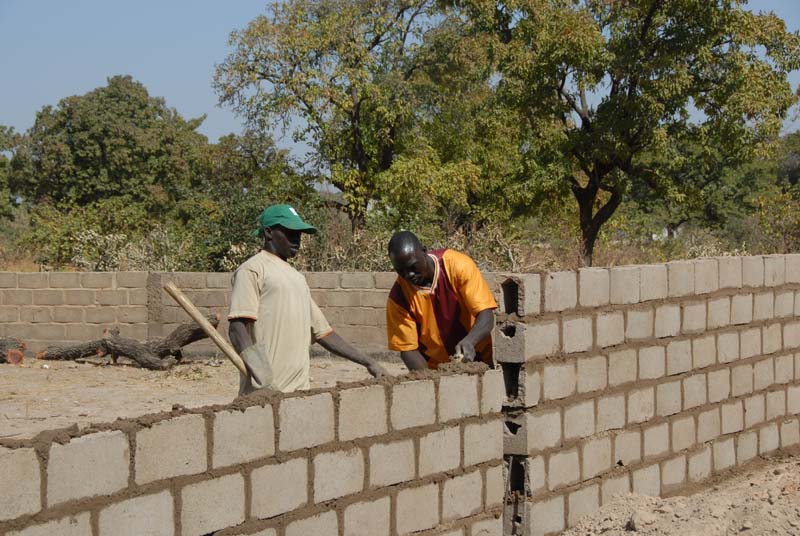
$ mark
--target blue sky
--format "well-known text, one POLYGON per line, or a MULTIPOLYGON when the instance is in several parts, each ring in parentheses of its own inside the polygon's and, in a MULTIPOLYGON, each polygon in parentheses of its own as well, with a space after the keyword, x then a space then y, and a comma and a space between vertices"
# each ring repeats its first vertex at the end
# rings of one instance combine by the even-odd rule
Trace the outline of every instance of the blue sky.
MULTIPOLYGON (((168 105, 175 108, 185 117, 209 116, 199 130, 215 142, 223 134, 241 131, 241 122, 230 110, 219 108, 211 84, 215 64, 222 62, 229 51, 227 41, 230 31, 243 27, 257 15, 265 12, 267 2, 263 0, 137 0, 133 2, 106 0, 0 0, 0 70, 3 74, 0 86, 0 123, 24 132, 32 125, 37 111, 47 104, 56 105, 60 99, 70 95, 83 94, 105 83, 107 77, 118 74, 129 74, 146 86, 151 95, 164 97, 168 105)), ((755 10, 773 10, 786 21, 789 30, 800 30, 800 0, 753 0, 748 5, 755 10)), ((800 82, 800 73, 794 72, 791 77, 795 88, 800 82)), ((291 147, 291 140, 285 140, 282 144, 291 147)))

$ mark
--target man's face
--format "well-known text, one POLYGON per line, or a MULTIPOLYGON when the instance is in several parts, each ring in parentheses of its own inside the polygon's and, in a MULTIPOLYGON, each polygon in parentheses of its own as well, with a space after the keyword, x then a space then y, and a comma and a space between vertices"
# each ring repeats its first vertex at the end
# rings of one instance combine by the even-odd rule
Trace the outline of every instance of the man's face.
POLYGON ((433 263, 425 252, 420 249, 413 249, 403 251, 396 255, 390 255, 390 259, 395 270, 398 275, 409 282, 419 287, 426 287, 432 284, 434 269, 433 263))
POLYGON ((274 253, 284 260, 291 258, 297 255, 301 243, 302 233, 301 231, 287 229, 281 226, 275 226, 270 228, 272 249, 274 253))

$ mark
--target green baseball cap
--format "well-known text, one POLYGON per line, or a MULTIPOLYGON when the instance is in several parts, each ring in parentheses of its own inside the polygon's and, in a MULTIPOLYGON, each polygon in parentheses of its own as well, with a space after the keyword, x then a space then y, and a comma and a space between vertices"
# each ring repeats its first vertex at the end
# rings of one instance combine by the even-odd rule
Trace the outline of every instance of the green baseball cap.
POLYGON ((295 230, 311 234, 317 233, 317 229, 303 221, 297 212, 292 206, 283 204, 269 206, 263 210, 258 219, 259 228, 251 232, 252 236, 258 236, 264 228, 270 227, 278 225, 291 230, 295 230))

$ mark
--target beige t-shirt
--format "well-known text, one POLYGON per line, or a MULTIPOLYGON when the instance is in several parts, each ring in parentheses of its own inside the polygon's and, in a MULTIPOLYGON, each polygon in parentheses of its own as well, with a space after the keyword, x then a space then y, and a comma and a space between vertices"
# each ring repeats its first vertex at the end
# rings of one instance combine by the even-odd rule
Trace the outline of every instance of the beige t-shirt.
POLYGON ((247 378, 242 375, 240 383, 240 394, 245 394, 259 387, 267 387, 284 392, 309 388, 310 344, 333 331, 324 315, 312 298, 309 287, 303 275, 279 257, 262 250, 242 264, 234 273, 230 307, 228 319, 245 318, 255 320, 252 333, 258 351, 256 359, 250 352, 245 360, 251 373, 247 378), (260 385, 258 379, 271 375, 268 385, 260 385))

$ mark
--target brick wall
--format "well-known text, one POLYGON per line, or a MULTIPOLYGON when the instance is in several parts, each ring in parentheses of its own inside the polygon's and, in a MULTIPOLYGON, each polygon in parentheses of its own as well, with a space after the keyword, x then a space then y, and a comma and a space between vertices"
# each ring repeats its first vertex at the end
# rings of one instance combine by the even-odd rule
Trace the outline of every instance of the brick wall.
POLYGON ((302 536, 307 535, 366 536, 416 534, 462 536, 500 535, 504 489, 501 401, 503 397, 502 373, 481 366, 459 366, 444 372, 375 380, 329 389, 241 398, 229 406, 176 411, 126 420, 86 430, 47 431, 30 441, 0 440, 0 536, 66 535, 70 536, 171 535, 181 536, 220 535, 302 536))
POLYGON ((736 469, 761 455, 799 446, 800 433, 800 254, 758 257, 731 257, 542 274, 493 275, 502 306, 495 335, 495 354, 504 373, 508 398, 504 401, 506 458, 510 490, 505 512, 505 535, 550 535, 576 523, 579 517, 598 508, 618 493, 669 494, 705 480, 715 474, 736 469))

